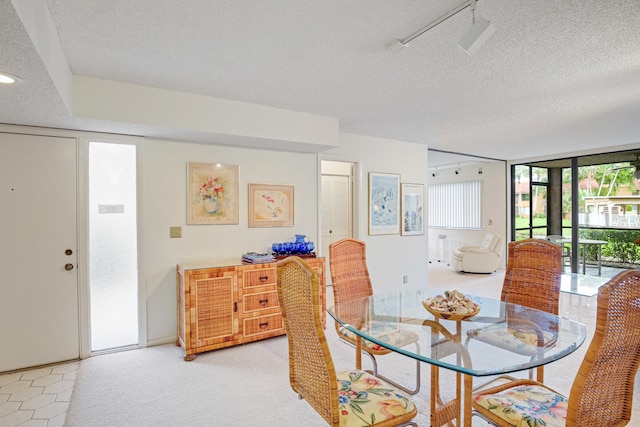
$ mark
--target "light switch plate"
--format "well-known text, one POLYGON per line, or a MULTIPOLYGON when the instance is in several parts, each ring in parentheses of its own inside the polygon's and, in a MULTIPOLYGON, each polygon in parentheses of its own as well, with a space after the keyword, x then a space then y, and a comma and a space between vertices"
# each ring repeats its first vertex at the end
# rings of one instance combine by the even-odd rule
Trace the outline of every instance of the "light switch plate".
POLYGON ((177 226, 175 227, 170 227, 170 238, 180 238, 182 237, 181 232, 181 227, 177 226))

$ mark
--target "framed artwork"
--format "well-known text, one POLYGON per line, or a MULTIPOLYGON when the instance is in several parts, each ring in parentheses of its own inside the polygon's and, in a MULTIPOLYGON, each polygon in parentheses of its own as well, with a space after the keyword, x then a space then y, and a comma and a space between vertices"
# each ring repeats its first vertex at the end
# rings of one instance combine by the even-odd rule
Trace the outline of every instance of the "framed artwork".
POLYGON ((187 224, 239 224, 238 166, 187 162, 187 224))
POLYGON ((294 225, 294 185, 259 184, 249 184, 249 212, 248 227, 281 227, 294 225))
POLYGON ((379 173, 369 172, 369 235, 398 234, 400 227, 400 174, 379 173))
POLYGON ((401 201, 402 218, 401 235, 424 235, 424 184, 401 183, 401 201))

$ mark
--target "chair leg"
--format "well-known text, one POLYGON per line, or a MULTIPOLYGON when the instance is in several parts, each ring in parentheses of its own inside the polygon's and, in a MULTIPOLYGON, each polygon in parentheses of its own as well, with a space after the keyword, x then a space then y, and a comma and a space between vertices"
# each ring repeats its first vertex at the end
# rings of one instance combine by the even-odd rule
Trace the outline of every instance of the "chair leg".
MULTIPOLYGON (((372 374, 377 377, 385 381, 401 390, 410 395, 416 395, 420 390, 420 361, 416 359, 416 386, 414 390, 411 390, 406 387, 401 385, 395 381, 390 379, 389 378, 378 373, 377 361, 373 354, 362 350, 361 353, 366 354, 371 359, 373 367, 372 374)), ((355 348, 355 347, 352 343, 345 340, 339 338, 339 340, 355 348)), ((416 341, 416 351, 419 355, 419 345, 416 341)))
POLYGON ((413 395, 417 394, 420 390, 420 361, 416 360, 416 386, 414 390, 411 390, 384 376, 379 374, 375 375, 408 394, 413 395))

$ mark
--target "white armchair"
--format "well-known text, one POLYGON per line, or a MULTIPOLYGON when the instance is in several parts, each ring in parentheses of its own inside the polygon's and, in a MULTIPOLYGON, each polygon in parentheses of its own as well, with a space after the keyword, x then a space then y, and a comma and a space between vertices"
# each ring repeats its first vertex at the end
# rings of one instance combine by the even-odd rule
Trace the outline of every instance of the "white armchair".
POLYGON ((503 249, 503 238, 498 234, 488 233, 484 238, 480 246, 463 246, 453 251, 452 256, 452 265, 455 270, 460 272, 479 273, 491 273, 495 272, 498 266, 503 249))

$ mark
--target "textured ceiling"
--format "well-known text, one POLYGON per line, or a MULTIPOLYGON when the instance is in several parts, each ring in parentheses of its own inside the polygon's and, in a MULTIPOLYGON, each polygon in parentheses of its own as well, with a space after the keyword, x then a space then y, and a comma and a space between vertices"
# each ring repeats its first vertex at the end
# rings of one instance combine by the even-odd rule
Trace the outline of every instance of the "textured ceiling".
MULTIPOLYGON (((471 11, 467 8, 412 42, 408 47, 391 50, 384 47, 391 41, 404 38, 463 2, 459 0, 261 0, 41 0, 46 2, 72 74, 203 95, 337 118, 341 132, 360 134, 428 144, 433 149, 510 160, 640 144, 640 1, 479 0, 476 12, 496 26, 495 34, 471 57, 456 44, 471 24, 471 11)), ((0 68, 23 77, 21 88, 0 91, 0 122, 189 139, 194 136, 174 129, 161 129, 129 123, 73 118, 66 109, 9 0, 0 0, 0 68)))

